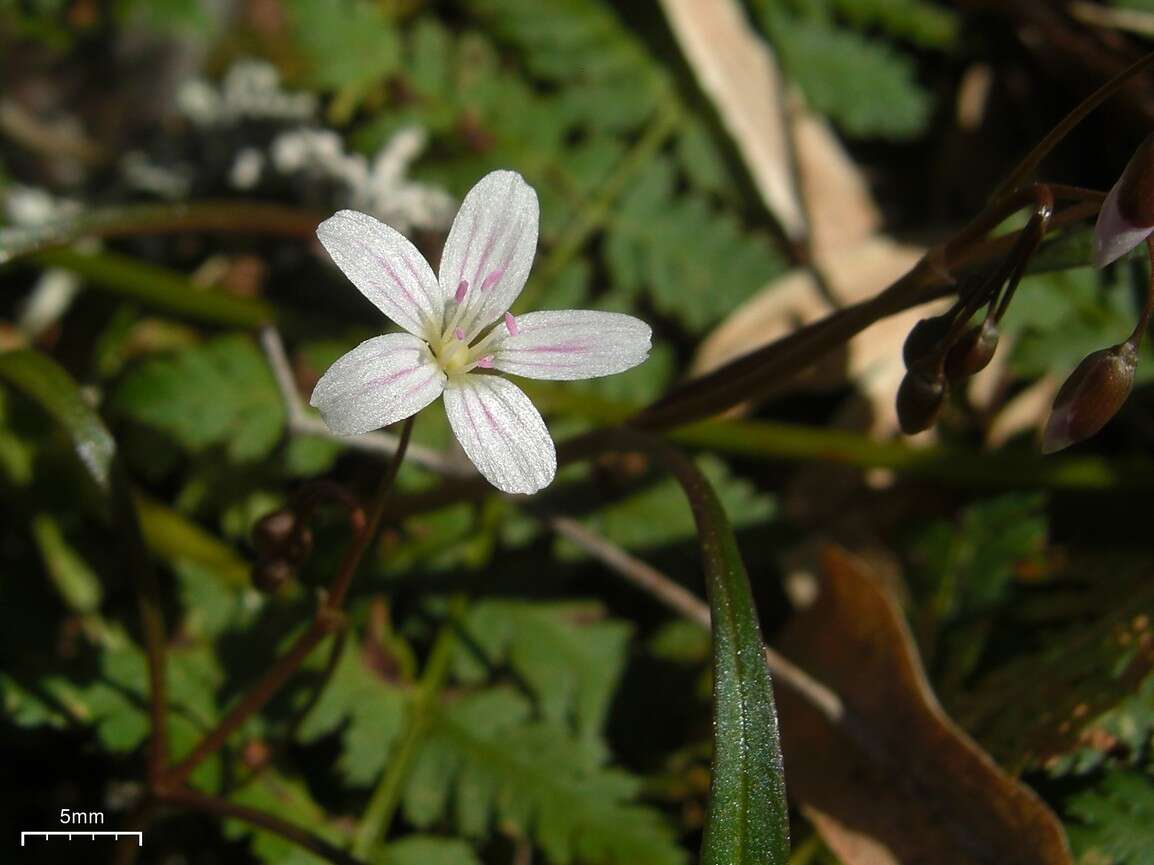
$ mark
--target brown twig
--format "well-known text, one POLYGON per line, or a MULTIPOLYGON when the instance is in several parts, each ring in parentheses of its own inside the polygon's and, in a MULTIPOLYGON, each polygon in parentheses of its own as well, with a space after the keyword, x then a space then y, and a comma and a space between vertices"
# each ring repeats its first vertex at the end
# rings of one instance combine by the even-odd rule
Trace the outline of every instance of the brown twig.
MULTIPOLYGON (((706 628, 710 628, 710 610, 706 603, 661 572, 569 517, 555 516, 546 520, 553 530, 607 566, 614 572, 684 617, 706 628)), ((767 664, 776 678, 804 698, 834 724, 842 724, 845 720, 845 707, 837 694, 769 646, 765 646, 764 651, 767 664)))
MULTIPOLYGON (((327 438, 349 448, 390 456, 396 453, 399 442, 397 436, 381 431, 355 436, 335 436, 321 419, 309 413, 301 400, 293 373, 278 330, 271 324, 260 329, 260 341, 273 372, 286 414, 289 431, 296 434, 327 438)), ((475 470, 465 461, 455 460, 449 455, 418 444, 410 444, 407 458, 442 475, 468 477, 475 475, 475 470)))

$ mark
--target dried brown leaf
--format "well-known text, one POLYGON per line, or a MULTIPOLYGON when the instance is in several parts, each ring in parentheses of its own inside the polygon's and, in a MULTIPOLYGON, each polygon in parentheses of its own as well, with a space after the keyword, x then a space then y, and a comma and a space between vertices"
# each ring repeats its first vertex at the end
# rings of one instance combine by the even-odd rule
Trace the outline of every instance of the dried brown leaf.
POLYGON ((784 653, 841 696, 847 711, 847 723, 836 728, 787 689, 778 689, 787 777, 792 791, 827 843, 848 865, 979 865, 1073 865, 1064 834, 1055 814, 1027 787, 1006 773, 945 714, 931 689, 901 611, 861 562, 833 546, 823 552, 817 601, 789 624, 779 646, 784 653))

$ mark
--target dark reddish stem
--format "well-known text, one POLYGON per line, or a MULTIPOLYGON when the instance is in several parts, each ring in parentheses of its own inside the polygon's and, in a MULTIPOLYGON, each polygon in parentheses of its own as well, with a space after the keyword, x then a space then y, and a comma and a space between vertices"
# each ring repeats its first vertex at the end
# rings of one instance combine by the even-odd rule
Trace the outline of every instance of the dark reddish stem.
POLYGON ((281 836, 310 852, 337 865, 364 865, 361 861, 335 846, 301 827, 267 812, 230 802, 220 798, 206 795, 187 789, 168 791, 160 800, 166 804, 204 812, 222 818, 236 819, 281 836))
POLYGON ((326 637, 343 627, 344 617, 341 609, 355 573, 378 529, 386 509, 389 492, 401 464, 411 436, 413 417, 404 422, 396 452, 377 489, 369 516, 359 531, 355 532, 339 568, 321 602, 312 624, 275 663, 208 735, 185 758, 165 772, 160 787, 161 795, 167 795, 184 784, 193 770, 208 757, 220 749, 248 718, 260 711, 297 671, 315 647, 326 637))

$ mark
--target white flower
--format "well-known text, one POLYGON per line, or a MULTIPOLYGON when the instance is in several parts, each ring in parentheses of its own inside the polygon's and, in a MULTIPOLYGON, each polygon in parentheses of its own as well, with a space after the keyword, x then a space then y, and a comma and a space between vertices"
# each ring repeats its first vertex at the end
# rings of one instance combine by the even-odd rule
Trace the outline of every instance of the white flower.
POLYGON ((443 394, 448 419, 466 454, 490 483, 506 493, 533 493, 551 483, 557 467, 554 445, 542 417, 522 390, 495 371, 539 379, 574 380, 619 373, 642 362, 649 353, 651 330, 644 322, 624 314, 582 310, 532 312, 515 318, 507 311, 525 285, 536 250, 539 212, 536 192, 514 171, 497 171, 486 176, 469 192, 455 218, 444 247, 438 280, 428 263, 405 237, 367 214, 343 209, 318 226, 317 235, 339 268, 374 305, 407 332, 372 337, 336 361, 317 384, 310 399, 334 433, 354 436, 410 417, 443 394))

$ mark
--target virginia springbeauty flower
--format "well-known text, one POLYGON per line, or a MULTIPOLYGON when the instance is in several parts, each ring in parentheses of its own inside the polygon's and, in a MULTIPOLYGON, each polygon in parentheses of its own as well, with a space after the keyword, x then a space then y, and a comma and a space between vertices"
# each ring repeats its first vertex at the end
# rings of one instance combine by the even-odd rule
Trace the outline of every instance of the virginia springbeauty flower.
POLYGON ((403 235, 366 214, 343 209, 318 226, 317 236, 340 269, 377 308, 405 331, 371 338, 336 361, 317 383, 310 400, 332 431, 343 436, 364 433, 410 417, 443 394, 448 421, 466 454, 489 483, 508 493, 532 493, 551 483, 557 467, 554 445, 542 417, 523 391, 496 371, 537 379, 574 380, 619 373, 641 363, 649 353, 651 330, 644 322, 624 314, 583 310, 533 312, 515 317, 508 310, 525 285, 537 246, 539 210, 536 192, 514 171, 496 171, 483 178, 466 196, 445 243, 438 278, 418 250, 403 235))

